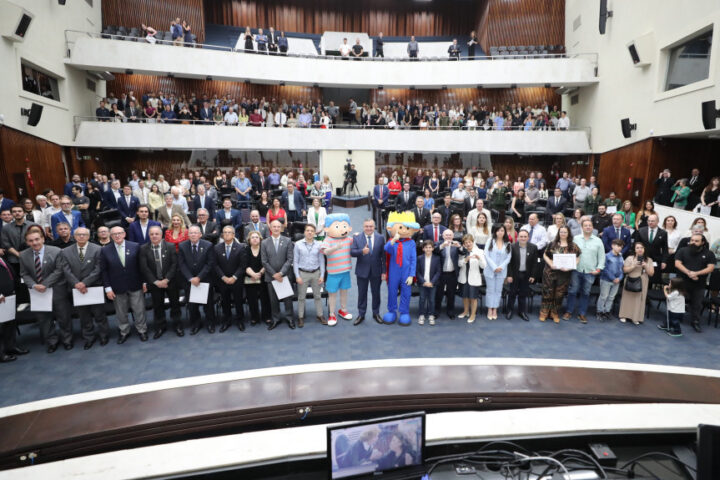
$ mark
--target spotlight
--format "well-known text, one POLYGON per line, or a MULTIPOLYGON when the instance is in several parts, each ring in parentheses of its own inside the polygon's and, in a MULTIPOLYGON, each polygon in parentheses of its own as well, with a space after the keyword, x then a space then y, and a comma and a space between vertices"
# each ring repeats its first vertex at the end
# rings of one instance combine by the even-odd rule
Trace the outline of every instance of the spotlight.
POLYGON ((514 89, 517 88, 517 84, 512 84, 511 83, 510 88, 514 89))
POLYGON ((175 77, 174 73, 170 72, 167 75, 168 78, 173 78, 175 77))
POLYGON ((134 74, 133 70, 129 69, 126 69, 125 72, 125 74, 132 75, 134 74))
POLYGON ((413 86, 410 86, 409 89, 412 90, 416 90, 416 88, 413 84, 413 86))
POLYGON ((243 82, 246 84, 250 84, 252 83, 251 80, 247 79, 243 82))
POLYGON ((314 88, 319 88, 319 84, 315 83, 311 86, 314 88))
POLYGON ((442 85, 441 88, 442 90, 446 90, 448 89, 447 85, 442 85))
POLYGON ((475 88, 479 89, 483 89, 483 85, 477 85, 477 87, 475 88))

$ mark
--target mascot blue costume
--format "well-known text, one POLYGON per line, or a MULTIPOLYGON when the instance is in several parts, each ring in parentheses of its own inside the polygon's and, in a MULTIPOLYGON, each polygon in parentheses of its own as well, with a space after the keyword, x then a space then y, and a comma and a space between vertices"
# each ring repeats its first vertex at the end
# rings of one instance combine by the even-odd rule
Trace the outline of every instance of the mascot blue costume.
POLYGON ((391 238, 385 245, 385 251, 388 257, 386 263, 388 273, 387 277, 388 285, 388 312, 383 317, 384 324, 392 324, 397 321, 402 326, 409 326, 411 322, 409 311, 409 305, 411 297, 411 287, 416 271, 417 252, 415 243, 411 238, 420 228, 412 212, 407 211, 401 213, 391 212, 388 219, 387 228, 391 238), (400 304, 396 301, 400 290, 400 304), (400 314, 398 319, 397 310, 400 314))

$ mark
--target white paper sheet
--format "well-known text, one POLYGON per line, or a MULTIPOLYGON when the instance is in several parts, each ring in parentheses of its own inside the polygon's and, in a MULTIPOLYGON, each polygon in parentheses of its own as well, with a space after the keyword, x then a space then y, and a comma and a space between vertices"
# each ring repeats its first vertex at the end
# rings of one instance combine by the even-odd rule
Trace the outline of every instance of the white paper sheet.
POLYGON ((576 264, 577 256, 574 254, 553 254, 553 264, 556 269, 569 269, 573 270, 576 269, 576 264))
POLYGON ((103 287, 98 286, 96 287, 88 287, 87 291, 84 295, 77 289, 73 288, 72 292, 73 300, 73 305, 77 307, 82 306, 102 304, 105 302, 105 296, 103 287))
POLYGON ((4 302, 0 304, 0 323, 2 323, 14 320, 16 316, 16 298, 15 294, 10 296, 6 296, 4 302))
POLYGON ((276 294, 279 300, 289 297, 294 295, 293 289, 287 277, 283 277, 282 283, 275 280, 271 281, 273 286, 276 294))
POLYGON ((205 283, 201 282, 197 287, 191 284, 190 289, 189 302, 192 303, 203 304, 207 304, 209 292, 209 283, 205 283))
POLYGON ((606 213, 610 215, 611 215, 617 212, 617 207, 615 206, 607 206, 606 209, 606 213))
POLYGON ((53 288, 47 288, 44 293, 39 292, 33 288, 29 289, 30 302, 31 306, 30 310, 36 312, 51 312, 52 309, 53 288))

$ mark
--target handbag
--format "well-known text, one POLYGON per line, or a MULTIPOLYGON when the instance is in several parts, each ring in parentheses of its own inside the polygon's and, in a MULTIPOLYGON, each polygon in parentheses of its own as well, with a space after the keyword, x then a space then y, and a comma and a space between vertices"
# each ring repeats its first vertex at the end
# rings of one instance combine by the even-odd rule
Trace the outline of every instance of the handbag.
POLYGON ((637 293, 642 291, 642 275, 637 277, 626 277, 624 285, 624 290, 631 292, 637 293))

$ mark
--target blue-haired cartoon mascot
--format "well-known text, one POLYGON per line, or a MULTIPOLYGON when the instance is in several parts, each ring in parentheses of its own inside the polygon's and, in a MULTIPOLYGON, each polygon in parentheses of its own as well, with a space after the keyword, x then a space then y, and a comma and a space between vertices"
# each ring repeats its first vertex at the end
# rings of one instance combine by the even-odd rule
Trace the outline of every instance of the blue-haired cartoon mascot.
POLYGON ((384 324, 393 324, 397 321, 402 326, 410 326, 411 318, 409 314, 409 307, 411 296, 411 287, 416 271, 417 252, 415 243, 411 238, 420 228, 412 212, 407 211, 402 213, 390 212, 387 223, 387 230, 391 238, 385 245, 385 251, 387 255, 388 311, 383 317, 384 324), (399 306, 397 299, 400 290, 400 301, 399 306), (397 313, 399 309, 399 319, 397 313))

